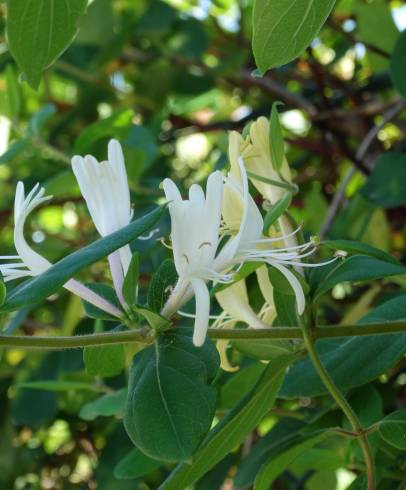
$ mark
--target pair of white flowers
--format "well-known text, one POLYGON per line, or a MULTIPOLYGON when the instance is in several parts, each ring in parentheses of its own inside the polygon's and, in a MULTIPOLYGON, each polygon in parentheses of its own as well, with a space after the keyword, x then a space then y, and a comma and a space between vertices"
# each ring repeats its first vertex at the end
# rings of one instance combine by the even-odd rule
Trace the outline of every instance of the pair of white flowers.
MULTIPOLYGON (((180 308, 195 294, 196 308, 193 342, 197 345, 202 345, 206 336, 210 315, 210 294, 207 285, 208 281, 232 283, 234 270, 247 262, 260 262, 268 264, 281 272, 289 282, 296 296, 297 310, 300 316, 305 310, 305 298, 303 289, 297 276, 288 266, 303 267, 302 259, 315 251, 312 241, 298 246, 291 230, 275 238, 263 237, 264 221, 260 211, 249 193, 246 163, 261 176, 274 180, 280 180, 280 176, 272 167, 269 154, 269 123, 265 118, 261 118, 251 126, 251 141, 243 140, 239 134, 234 132, 230 136, 229 154, 231 167, 226 177, 217 171, 212 173, 207 180, 206 195, 199 185, 191 185, 188 199, 183 199, 173 180, 165 179, 163 185, 169 204, 172 226, 171 238, 176 268, 179 279, 163 311, 164 315, 169 316, 180 308)), ((234 284, 217 296, 218 301, 236 320, 244 322, 257 329, 268 326, 262 319, 276 316, 273 308, 272 289, 265 267, 260 267, 257 274, 261 289, 266 299, 262 313, 258 317, 250 307, 243 284, 234 284)), ((270 188, 269 184, 262 184, 259 180, 258 189, 273 204, 283 196, 283 190, 270 188)), ((290 179, 289 168, 285 162, 281 174, 290 179)), ((280 229, 287 229, 287 222, 281 222, 280 229)))
MULTIPOLYGON (((288 266, 302 266, 301 259, 314 251, 311 243, 300 245, 294 242, 283 247, 277 247, 281 242, 286 243, 295 234, 291 232, 271 239, 263 236, 264 221, 260 212, 249 192, 245 158, 253 166, 263 165, 265 157, 260 151, 269 151, 261 140, 249 148, 238 133, 231 133, 230 138, 230 156, 231 168, 226 177, 219 170, 211 173, 207 181, 206 193, 196 184, 191 186, 188 199, 183 199, 175 183, 169 179, 164 179, 163 186, 169 205, 172 226, 171 237, 175 264, 179 279, 161 313, 169 318, 195 294, 196 309, 193 342, 198 346, 202 345, 206 336, 210 314, 210 296, 207 282, 231 283, 236 269, 246 262, 263 262, 279 270, 290 283, 296 296, 298 314, 302 314, 305 307, 305 298, 300 282, 288 266)), ((103 237, 125 226, 131 221, 132 213, 129 188, 122 149, 117 141, 111 140, 108 146, 108 160, 99 163, 93 156, 73 156, 72 167, 91 216, 98 232, 103 237)), ((24 239, 24 224, 29 214, 37 207, 50 199, 38 183, 26 197, 23 182, 17 184, 14 212, 15 216, 14 241, 18 256, 0 256, 5 262, 0 268, 5 281, 42 274, 52 264, 32 249, 24 239)), ((126 306, 122 293, 122 285, 131 260, 131 251, 128 245, 108 256, 114 286, 118 299, 125 310, 126 306)), ((77 281, 72 279, 65 284, 66 288, 91 303, 118 317, 122 317, 122 311, 77 281)), ((246 306, 243 320, 258 328, 267 326, 246 306)), ((262 267, 262 273, 258 274, 262 288, 272 292, 266 270, 262 267)), ((219 301, 230 304, 230 294, 218 295, 219 301)), ((230 293, 242 289, 237 286, 230 286, 230 293)), ((256 138, 264 132, 254 130, 253 134, 256 138)), ((275 201, 273 194, 269 199, 275 201)))

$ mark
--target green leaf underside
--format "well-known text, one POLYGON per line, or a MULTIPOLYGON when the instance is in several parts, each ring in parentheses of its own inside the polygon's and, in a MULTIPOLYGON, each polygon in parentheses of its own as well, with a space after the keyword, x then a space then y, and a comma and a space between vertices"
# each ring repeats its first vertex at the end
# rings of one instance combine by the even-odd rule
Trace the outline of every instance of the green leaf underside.
POLYGON ((132 222, 124 228, 101 239, 100 239, 62 259, 41 275, 25 282, 11 291, 1 309, 1 311, 12 311, 20 308, 25 305, 35 304, 54 293, 59 289, 71 278, 82 269, 90 265, 120 248, 143 233, 151 228, 160 218, 165 208, 161 207, 151 212, 139 219, 132 222))
MULTIPOLYGON (((355 337, 343 340, 337 339, 321 340, 317 342, 316 346, 322 361, 327 370, 340 389, 347 390, 364 384, 374 379, 395 364, 403 356, 406 349, 406 334, 390 334, 377 337, 375 336, 355 337)), ((309 397, 323 395, 327 392, 317 373, 308 359, 298 362, 290 369, 280 395, 285 398, 309 397)), ((406 319, 406 295, 403 294, 379 306, 362 318, 359 328, 362 329, 362 323, 368 323, 406 319)))
POLYGON ((219 364, 218 354, 212 343, 208 338, 203 347, 198 348, 193 345, 187 329, 177 329, 176 333, 171 332, 160 336, 153 346, 148 347, 135 356, 131 370, 128 394, 124 420, 127 432, 135 445, 147 456, 164 461, 184 461, 189 459, 209 430, 214 414, 216 402, 216 390, 210 384, 217 372, 219 364))
POLYGON ((406 409, 402 409, 390 414, 382 420, 379 426, 379 432, 382 438, 389 444, 401 450, 406 451, 406 409))
POLYGON ((301 53, 311 42, 318 33, 333 8, 335 0, 255 0, 253 11, 253 38, 252 45, 255 59, 259 70, 263 73, 272 68, 283 65, 291 61, 301 53))
POLYGON ((284 378, 286 368, 298 358, 294 354, 283 358, 277 359, 269 364, 261 377, 250 393, 216 425, 208 435, 201 447, 194 455, 191 464, 183 463, 179 465, 159 488, 159 490, 177 490, 188 487, 200 478, 243 441, 247 434, 256 427, 263 417, 272 407, 284 378))
POLYGON ((68 0, 64 1, 52 0, 7 0, 7 36, 10 49, 19 66, 24 73, 29 84, 35 89, 39 86, 42 71, 46 68, 69 46, 77 31, 78 21, 85 11, 87 4, 87 0, 68 0))

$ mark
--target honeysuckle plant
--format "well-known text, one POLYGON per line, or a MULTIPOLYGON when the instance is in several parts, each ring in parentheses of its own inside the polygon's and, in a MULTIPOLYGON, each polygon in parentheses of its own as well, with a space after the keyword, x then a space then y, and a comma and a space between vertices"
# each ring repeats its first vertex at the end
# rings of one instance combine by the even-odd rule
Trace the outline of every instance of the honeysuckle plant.
MULTIPOLYGON (((144 345, 132 362, 124 411, 124 423, 128 436, 145 457, 168 462, 186 461, 195 454, 204 457, 213 447, 210 429, 216 404, 216 390, 213 383, 219 364, 224 371, 235 373, 240 369, 234 351, 251 356, 267 365, 264 376, 252 390, 276 390, 287 367, 303 356, 306 349, 317 372, 329 392, 347 416, 352 425, 352 431, 332 427, 316 437, 324 438, 333 433, 358 438, 370 472, 372 467, 371 453, 365 433, 375 427, 364 429, 345 398, 328 375, 314 347, 314 339, 319 335, 329 335, 328 330, 309 325, 309 321, 316 321, 315 307, 320 286, 308 285, 309 276, 305 272, 317 266, 333 272, 341 266, 338 257, 310 261, 318 250, 319 241, 313 238, 304 242, 297 237, 300 229, 286 212, 295 189, 286 157, 277 166, 272 158, 280 158, 272 149, 272 124, 262 117, 252 123, 245 137, 234 131, 229 134, 229 164, 226 169, 209 172, 205 190, 198 184, 191 184, 186 198, 172 179, 165 178, 162 183, 161 207, 134 220, 130 191, 122 147, 116 139, 108 142, 108 159, 100 162, 91 155, 72 157, 71 167, 100 239, 53 264, 28 245, 24 230, 27 219, 32 212, 48 205, 51 199, 38 183, 26 196, 22 181, 17 184, 14 208, 14 245, 18 255, 1 255, 0 273, 6 283, 31 278, 10 289, 1 308, 4 313, 41 300, 63 287, 84 301, 86 314, 97 319, 96 328, 100 329, 101 321, 114 322, 115 326, 106 332, 61 339, 68 346, 86 346, 84 359, 88 372, 111 376, 123 369, 125 358, 121 343, 135 341, 144 345), (150 282, 146 303, 139 294, 140 259, 129 243, 136 239, 145 239, 158 246, 163 237, 155 237, 157 224, 167 207, 169 211, 172 257, 161 264, 150 282), (113 288, 104 284, 83 284, 73 277, 78 271, 107 256, 113 288), (247 284, 255 280, 258 293, 253 303, 247 284), (216 349, 207 337, 207 333, 217 340, 216 349), (259 195, 250 191, 250 180, 259 195), (190 302, 192 313, 183 311, 190 302), (282 325, 287 319, 290 326, 282 325)), ((216 430, 228 437, 229 426, 248 417, 251 402, 249 397, 231 418, 222 420, 216 430)), ((233 446, 233 437, 215 457, 218 462, 233 446)), ((184 488, 183 469, 180 465, 180 476, 174 475, 175 488, 184 488)), ((272 405, 265 403, 255 416, 260 416, 272 405)), ((396 273, 402 273, 402 267, 390 262, 396 273)), ((54 345, 54 340, 44 338, 43 345, 54 345)), ((251 423, 239 432, 239 437, 251 428, 251 423)), ((350 244, 346 249, 351 252, 354 246, 350 244)))
POLYGON ((137 2, 105 0, 34 1, 0 0, 0 489, 76 488, 166 490, 276 490, 405 490, 406 411, 404 403, 406 335, 406 231, 404 215, 406 179, 405 127, 406 109, 406 22, 401 1, 267 0, 224 1, 158 0, 137 2))

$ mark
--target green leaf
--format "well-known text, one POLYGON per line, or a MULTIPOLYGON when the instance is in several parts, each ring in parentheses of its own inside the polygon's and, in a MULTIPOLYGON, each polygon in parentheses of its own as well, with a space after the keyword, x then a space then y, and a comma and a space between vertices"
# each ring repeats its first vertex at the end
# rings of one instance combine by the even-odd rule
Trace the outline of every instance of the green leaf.
POLYGON ((272 106, 270 121, 269 147, 272 165, 277 173, 279 172, 282 166, 285 157, 284 142, 282 131, 279 118, 278 109, 278 105, 284 105, 280 102, 275 102, 272 106))
POLYGON ((165 207, 159 207, 150 213, 132 222, 128 225, 120 230, 100 239, 62 259, 44 273, 28 281, 13 289, 0 309, 0 311, 11 311, 16 310, 25 305, 34 304, 44 299, 58 290, 72 277, 79 271, 127 244, 127 243, 136 238, 152 227, 159 219, 164 211, 165 207))
POLYGON ((256 476, 259 472, 261 467, 272 457, 276 456, 289 447, 300 442, 303 438, 303 433, 307 428, 307 424, 301 420, 289 418, 281 418, 266 435, 256 441, 248 455, 241 461, 234 479, 234 483, 237 489, 250 487, 254 482, 256 476))
POLYGON ((69 45, 76 34, 78 22, 85 11, 87 4, 87 0, 71 0, 60 2, 53 0, 7 0, 7 37, 10 49, 19 66, 25 75, 29 84, 35 89, 39 86, 42 71, 53 63, 69 45))
POLYGON ((5 75, 7 87, 8 114, 9 118, 13 119, 17 117, 20 110, 21 102, 21 96, 19 84, 14 68, 11 64, 7 64, 5 72, 5 75))
POLYGON ((390 66, 390 73, 395 87, 404 98, 406 98, 406 74, 404 68, 406 65, 406 28, 401 34, 396 44, 391 57, 390 66))
MULTIPOLYGON (((125 366, 125 354, 124 347, 121 343, 116 345, 112 345, 89 347, 85 347, 83 351, 83 359, 87 374, 104 377, 110 377, 118 375, 122 371, 125 366)), ((96 322, 95 330, 98 331, 98 326, 102 322, 96 322)))
POLYGON ((56 107, 52 104, 47 104, 36 112, 35 113, 30 120, 27 127, 26 132, 27 137, 35 137, 39 135, 42 129, 45 125, 56 112, 56 107))
POLYGON ((219 394, 219 400, 218 409, 221 410, 231 409, 244 397, 250 392, 255 384, 263 373, 266 367, 264 363, 253 362, 248 365, 240 369, 235 373, 231 375, 229 379, 221 386, 219 394))
MULTIPOLYGON (((121 310, 121 306, 115 292, 114 288, 107 284, 101 283, 86 283, 85 285, 91 290, 121 310)), ((102 310, 90 303, 83 301, 83 303, 86 315, 92 318, 102 320, 113 321, 117 321, 117 318, 102 310)))
POLYGON ((0 164, 9 162, 10 161, 14 158, 26 148, 28 144, 28 140, 24 139, 19 139, 11 144, 8 148, 4 153, 0 155, 0 164))
POLYGON ((177 466, 166 481, 160 486, 158 490, 177 490, 188 487, 200 478, 243 441, 246 436, 253 430, 273 406, 280 387, 283 381, 285 373, 287 367, 296 360, 297 356, 293 355, 277 359, 273 362, 268 364, 263 374, 250 393, 214 427, 198 451, 194 454, 191 464, 184 463, 177 466))
POLYGON ((254 490, 268 490, 277 477, 284 472, 284 471, 296 458, 315 446, 318 443, 323 441, 326 437, 331 436, 331 432, 323 431, 310 437, 275 456, 262 467, 255 480, 254 490))
POLYGON ((6 296, 6 287, 3 281, 0 280, 0 306, 4 303, 6 296))
POLYGON ((113 393, 105 394, 94 400, 85 404, 81 409, 79 415, 82 419, 90 421, 95 419, 100 416, 107 416, 120 415, 124 412, 124 408, 127 396, 127 389, 122 389, 113 393))
POLYGON ((380 249, 374 247, 365 243, 355 241, 351 240, 327 240, 322 242, 321 241, 321 245, 335 251, 344 251, 351 255, 355 255, 359 254, 366 255, 373 257, 377 259, 393 263, 399 265, 399 262, 392 256, 386 252, 380 249))
POLYGON ((127 135, 135 113, 129 109, 125 109, 116 112, 111 115, 92 124, 82 131, 75 142, 73 153, 82 155, 91 150, 93 144, 102 138, 109 138, 114 137, 122 139, 127 135))
POLYGON ((124 423, 129 436, 138 449, 150 457, 166 461, 184 461, 190 458, 209 430, 214 414, 216 402, 216 389, 210 385, 217 372, 219 364, 218 354, 212 343, 208 338, 202 348, 194 347, 190 336, 185 334, 184 328, 161 335, 155 343, 135 355, 131 370, 127 402, 125 412, 124 423))
MULTIPOLYGON (((353 13, 356 17, 357 29, 355 34, 359 42, 372 43, 376 42, 376 35, 379 31, 380 42, 379 47, 386 52, 391 53, 399 35, 399 32, 394 21, 391 7, 387 4, 386 0, 371 0, 366 3, 362 0, 355 0, 353 3, 353 13)), ((388 58, 367 49, 366 54, 373 71, 377 72, 387 70, 388 64, 388 58)))
POLYGON ((148 474, 162 465, 162 463, 147 456, 135 447, 131 452, 126 455, 123 459, 118 462, 114 469, 114 476, 119 479, 135 479, 148 474))
POLYGON ((292 193, 287 192, 283 197, 276 202, 266 214, 264 220, 264 226, 263 228, 264 234, 267 234, 270 226, 272 226, 283 213, 287 210, 290 205, 292 198, 292 193))
POLYGON ((99 391, 99 388, 93 384, 84 382, 73 381, 57 380, 41 380, 37 381, 31 381, 19 383, 19 388, 27 388, 37 390, 45 390, 53 392, 76 391, 78 390, 99 391))
POLYGON ((134 253, 131 260, 129 268, 125 277, 122 289, 122 292, 124 299, 129 306, 135 305, 137 301, 138 292, 139 270, 139 257, 138 253, 134 253))
POLYGON ((148 308, 136 306, 133 309, 136 313, 142 316, 154 330, 159 331, 166 330, 170 322, 168 319, 153 311, 148 308))
POLYGON ((373 170, 361 191, 363 196, 373 202, 385 208, 392 208, 401 206, 406 204, 406 194, 404 190, 406 187, 406 153, 392 151, 382 154, 378 159, 373 170))
POLYGON ((402 409, 390 414, 381 421, 379 425, 379 432, 382 438, 389 444, 401 450, 406 451, 406 409, 402 409))
MULTIPOLYGON (((347 390, 367 383, 385 372, 398 362, 406 350, 406 334, 387 334, 389 335, 356 337, 345 339, 339 339, 319 340, 316 344, 317 350, 326 369, 340 389, 347 390)), ((310 397, 324 395, 327 391, 309 359, 305 359, 298 362, 290 369, 281 393, 283 398, 310 397)), ((406 295, 403 294, 379 306, 362 318, 359 328, 362 329, 362 323, 372 323, 376 322, 406 319, 406 295)))
POLYGON ((177 279, 177 272, 173 260, 167 259, 162 263, 154 274, 148 290, 148 304, 150 309, 158 313, 161 311, 170 293, 170 288, 173 287, 177 279))
POLYGON ((293 60, 307 47, 316 36, 333 8, 335 0, 255 0, 253 11, 253 50, 256 63, 262 74, 269 69, 283 65, 293 60))
POLYGON ((232 346, 245 355, 252 358, 260 360, 273 360, 278 357, 285 356, 290 353, 292 353, 294 348, 292 343, 287 340, 255 340, 251 341, 232 341, 232 346))
POLYGON ((343 261, 338 261, 336 266, 330 269, 329 271, 317 286, 313 296, 315 300, 327 292, 339 283, 365 281, 384 278, 390 276, 406 274, 406 268, 402 264, 380 260, 375 258, 361 255, 354 255, 343 261))

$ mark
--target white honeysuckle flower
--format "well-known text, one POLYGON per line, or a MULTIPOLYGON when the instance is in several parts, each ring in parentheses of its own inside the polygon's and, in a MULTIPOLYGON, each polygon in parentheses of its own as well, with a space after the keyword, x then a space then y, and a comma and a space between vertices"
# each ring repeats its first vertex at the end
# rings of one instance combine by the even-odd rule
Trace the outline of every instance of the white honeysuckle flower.
MULTIPOLYGON (((99 234, 104 237, 124 227, 130 223, 132 216, 130 193, 122 148, 117 140, 111 139, 108 145, 108 160, 99 162, 91 154, 84 157, 76 155, 72 157, 72 168, 93 221, 99 234)), ((108 257, 113 280, 116 292, 121 303, 125 305, 122 293, 123 280, 128 270, 132 256, 130 246, 126 245, 108 257)))
MULTIPOLYGON (((275 246, 290 236, 263 238, 263 218, 257 206, 249 194, 247 174, 241 157, 235 162, 231 162, 231 170, 224 179, 218 171, 212 173, 208 178, 206 196, 200 186, 194 185, 190 188, 189 199, 183 200, 178 189, 172 180, 165 178, 163 185, 171 217, 171 237, 175 264, 179 279, 162 312, 163 316, 169 317, 191 298, 191 291, 195 293, 196 309, 193 342, 198 346, 203 344, 207 332, 210 309, 210 299, 207 281, 230 283, 233 278, 233 269, 247 262, 264 262, 280 271, 289 282, 295 294, 298 313, 303 314, 305 307, 305 297, 300 281, 288 266, 302 265, 300 261, 317 250, 312 242, 286 247, 275 246), (218 253, 220 239, 227 236, 228 240, 218 253), (225 222, 220 227, 221 213, 225 222)), ((313 267, 324 264, 307 264, 303 266, 313 267)), ((265 309, 269 311, 274 304, 269 303, 265 309)))
MULTIPOLYGON (((208 177, 206 196, 200 186, 194 185, 190 188, 189 199, 183 200, 178 189, 172 180, 164 179, 163 186, 168 203, 171 217, 171 236, 174 258, 179 280, 162 312, 163 316, 170 316, 182 306, 190 297, 190 288, 195 293, 196 311, 193 340, 196 345, 202 345, 207 332, 210 309, 210 298, 206 281, 230 282, 232 278, 232 268, 249 260, 260 261, 264 258, 257 256, 256 246, 262 235, 263 221, 261 214, 248 192, 248 180, 242 159, 238 160, 240 176, 234 166, 224 181, 221 172, 215 171, 208 177), (222 209, 223 191, 225 196, 229 196, 232 203, 242 199, 240 225, 236 233, 228 233, 232 235, 217 255, 220 238, 220 225, 222 209)), ((274 258, 267 255, 264 260, 281 270, 291 283, 297 295, 299 314, 304 311, 304 295, 298 280, 285 266, 279 263, 281 250, 277 249, 274 253, 274 258)), ((287 260, 297 256, 286 251, 282 257, 288 266, 287 260)))
POLYGON ((45 189, 36 184, 25 198, 24 186, 22 182, 18 182, 16 189, 14 208, 14 244, 17 251, 18 255, 14 256, 1 256, 0 258, 4 260, 13 259, 19 259, 19 262, 13 262, 0 265, 0 270, 4 278, 4 282, 19 278, 38 275, 47 270, 52 264, 46 259, 32 249, 25 240, 24 233, 24 227, 26 219, 33 209, 52 198, 52 196, 44 196, 45 189))
MULTIPOLYGON (((0 265, 0 270, 5 282, 20 278, 40 275, 52 266, 52 263, 32 249, 27 242, 24 236, 24 228, 27 217, 35 208, 51 199, 53 196, 45 196, 45 189, 36 184, 26 197, 23 182, 18 182, 16 190, 14 209, 14 244, 18 255, 0 256, 1 260, 11 261, 0 265)), ((76 280, 70 279, 63 287, 76 294, 85 300, 115 316, 122 317, 122 312, 117 308, 76 280)))
MULTIPOLYGON (((221 216, 221 209, 223 190, 223 175, 218 171, 211 174, 207 181, 206 195, 199 185, 193 184, 189 191, 189 199, 183 200, 177 187, 171 179, 164 179, 163 186, 166 197, 169 202, 169 210, 171 218, 171 236, 175 265, 179 278, 178 282, 171 296, 178 299, 177 303, 187 295, 189 286, 193 289, 196 300, 196 312, 193 339, 194 344, 200 346, 204 342, 209 321, 210 301, 209 293, 206 282, 210 280, 218 280, 222 278, 213 267, 214 262, 219 242, 219 235, 221 216)), ((167 315, 172 313, 171 306, 167 304, 162 313, 167 315)))

